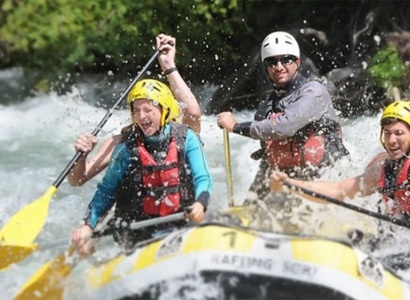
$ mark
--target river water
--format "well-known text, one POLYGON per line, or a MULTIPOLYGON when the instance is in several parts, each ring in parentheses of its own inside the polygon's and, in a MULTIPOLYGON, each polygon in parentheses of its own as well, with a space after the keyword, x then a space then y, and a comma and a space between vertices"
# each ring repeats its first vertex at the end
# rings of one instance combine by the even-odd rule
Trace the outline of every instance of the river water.
MULTIPOLYGON (((93 84, 84 84, 63 95, 53 93, 41 94, 19 101, 0 105, 0 225, 5 224, 10 217, 23 207, 41 196, 60 174, 74 154, 73 143, 78 134, 92 131, 105 114, 107 110, 84 98, 84 94, 93 89, 93 84)), ((71 187, 66 180, 61 185, 51 201, 45 226, 36 241, 41 247, 57 239, 67 238, 67 246, 70 233, 80 221, 102 175, 101 174, 82 187, 71 187)), ((342 126, 346 146, 350 152, 350 158, 339 161, 335 167, 324 171, 323 178, 336 179, 359 174, 374 155, 383 151, 379 141, 379 115, 342 119, 342 126)), ((224 138, 222 130, 216 126, 216 116, 203 116, 201 137, 204 143, 204 148, 214 180, 214 190, 210 209, 220 210, 228 207, 228 196, 224 138)), ((245 197, 249 186, 257 170, 257 163, 250 158, 250 154, 258 148, 259 142, 230 133, 230 160, 232 168, 233 186, 235 204, 240 205, 245 197)), ((7 270, 0 272, 0 281, 1 299, 11 299, 35 270, 66 248, 66 246, 38 251, 20 263, 13 265, 7 270)), ((372 223, 372 219, 338 206, 328 205, 324 211, 323 205, 312 205, 307 202, 303 205, 311 206, 314 212, 311 217, 310 226, 321 222, 326 225, 321 229, 331 233, 330 228, 358 228, 364 231, 369 230, 367 226, 372 223)), ((129 112, 125 109, 119 109, 114 113, 98 136, 102 140, 111 135, 116 133, 129 122, 129 112)), ((374 210, 377 199, 376 195, 352 203, 374 210)), ((205 86, 198 89, 201 103, 206 103, 215 87, 205 86)), ((236 113, 239 121, 251 120, 253 114, 251 110, 236 113)), ((400 251, 400 247, 406 248, 407 243, 400 243, 391 250, 400 251)), ((400 230, 399 238, 408 234, 408 229, 400 230)), ((118 95, 113 95, 114 102, 118 99, 118 95)))

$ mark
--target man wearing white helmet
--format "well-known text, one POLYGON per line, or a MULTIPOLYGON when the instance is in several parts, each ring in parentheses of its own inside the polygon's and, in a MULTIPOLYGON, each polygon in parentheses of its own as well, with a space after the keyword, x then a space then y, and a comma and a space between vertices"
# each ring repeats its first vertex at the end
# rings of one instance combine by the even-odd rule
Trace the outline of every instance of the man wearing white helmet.
POLYGON ((340 125, 329 93, 323 85, 316 81, 309 81, 299 73, 300 63, 300 51, 298 43, 293 36, 286 32, 279 31, 269 34, 264 40, 261 47, 261 58, 265 66, 266 73, 273 85, 273 92, 262 100, 255 114, 254 121, 238 123, 231 112, 221 112, 217 118, 217 124, 231 132, 255 139, 260 140, 262 149, 251 155, 256 159, 262 158, 258 172, 250 188, 250 198, 258 197, 262 200, 269 192, 269 176, 272 170, 280 170, 292 177, 306 179, 319 176, 318 170, 322 167, 331 165, 337 160, 348 153, 342 142, 340 125))

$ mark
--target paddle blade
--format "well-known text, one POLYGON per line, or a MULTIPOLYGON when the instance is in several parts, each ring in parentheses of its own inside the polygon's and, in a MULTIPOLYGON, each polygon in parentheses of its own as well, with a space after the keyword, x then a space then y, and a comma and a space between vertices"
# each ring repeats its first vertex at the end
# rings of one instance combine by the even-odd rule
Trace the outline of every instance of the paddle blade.
POLYGON ((0 231, 0 243, 2 244, 26 246, 32 244, 41 230, 47 217, 49 204, 52 197, 58 189, 52 185, 43 195, 43 196, 32 202, 20 210, 10 218, 10 219, 3 227, 0 231))
POLYGON ((64 280, 71 272, 72 267, 67 258, 72 255, 73 249, 70 248, 69 253, 64 253, 55 258, 44 265, 28 280, 14 299, 19 300, 44 299, 63 299, 64 284, 64 280))
POLYGON ((3 245, 0 245, 0 257, 2 258, 0 261, 0 270, 6 269, 7 268, 12 264, 17 263, 24 259, 30 254, 34 251, 38 249, 38 245, 26 246, 3 245))

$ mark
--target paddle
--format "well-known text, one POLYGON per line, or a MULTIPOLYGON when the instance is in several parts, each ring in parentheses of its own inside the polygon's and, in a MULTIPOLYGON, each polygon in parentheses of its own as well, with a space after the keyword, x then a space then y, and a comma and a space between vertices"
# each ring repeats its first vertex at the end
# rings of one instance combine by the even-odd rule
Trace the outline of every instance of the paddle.
MULTIPOLYGON (((0 231, 0 239, 3 245, 13 245, 26 246, 31 244, 35 239, 41 230, 47 217, 49 204, 51 199, 76 162, 79 160, 83 153, 78 151, 52 185, 41 197, 29 204, 13 215, 0 231)), ((132 82, 113 106, 106 114, 97 126, 92 133, 95 137, 97 135, 108 120, 112 115, 114 110, 118 107, 137 81, 141 78, 148 68, 161 52, 157 49, 154 54, 132 82)))
POLYGON ((290 188, 301 192, 307 195, 329 202, 333 204, 338 205, 357 212, 388 222, 392 223, 399 226, 410 228, 410 224, 408 221, 397 219, 396 218, 381 214, 368 210, 358 206, 347 203, 319 193, 313 191, 299 186, 291 183, 287 181, 284 181, 284 185, 290 188))
POLYGON ((225 129, 223 129, 224 139, 225 160, 226 165, 227 179, 228 194, 229 204, 230 207, 233 207, 234 205, 233 188, 232 179, 231 162, 230 153, 229 132, 225 129))
POLYGON ((60 246, 68 245, 68 238, 63 238, 65 239, 61 239, 45 244, 41 245, 35 244, 29 246, 7 245, 0 245, 0 257, 2 258, 0 261, 0 271, 7 268, 11 265, 19 262, 24 259, 30 254, 34 251, 39 250, 43 250, 60 246))
MULTIPOLYGON (((34 274, 30 278, 24 285, 21 290, 16 296, 15 299, 62 299, 64 288, 64 279, 68 277, 71 272, 73 266, 71 260, 74 252, 74 248, 70 247, 67 252, 61 254, 44 265, 34 274)), ((129 225, 132 230, 136 230, 162 224, 183 220, 185 217, 185 213, 178 213, 167 216, 136 222, 129 225)), ((100 237, 109 234, 118 229, 111 229, 95 231, 92 235, 92 238, 100 237)))
MULTIPOLYGON (((303 193, 328 202, 347 208, 366 215, 392 223, 396 225, 401 226, 406 228, 410 228, 410 223, 403 220, 396 219, 388 216, 373 212, 357 206, 349 204, 322 194, 318 193, 302 187, 295 185, 285 181, 284 184, 285 185, 292 189, 294 189, 303 193)), ((395 270, 406 270, 410 269, 410 251, 406 251, 404 252, 396 253, 385 256, 379 257, 378 259, 391 268, 395 270)), ((355 231, 355 235, 356 234, 364 235, 359 231, 355 231)))

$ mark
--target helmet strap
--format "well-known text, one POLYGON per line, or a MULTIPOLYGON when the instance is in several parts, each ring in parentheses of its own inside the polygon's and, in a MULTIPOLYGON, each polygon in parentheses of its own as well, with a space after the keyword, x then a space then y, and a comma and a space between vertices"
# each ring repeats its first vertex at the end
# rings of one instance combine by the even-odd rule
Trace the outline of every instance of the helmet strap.
POLYGON ((168 118, 170 115, 170 108, 167 108, 165 115, 164 122, 167 120, 168 120, 168 118))

